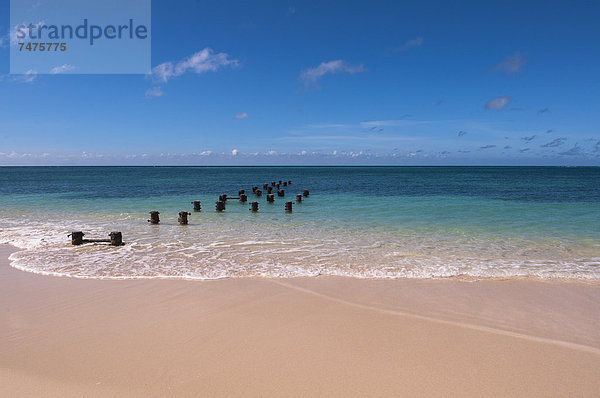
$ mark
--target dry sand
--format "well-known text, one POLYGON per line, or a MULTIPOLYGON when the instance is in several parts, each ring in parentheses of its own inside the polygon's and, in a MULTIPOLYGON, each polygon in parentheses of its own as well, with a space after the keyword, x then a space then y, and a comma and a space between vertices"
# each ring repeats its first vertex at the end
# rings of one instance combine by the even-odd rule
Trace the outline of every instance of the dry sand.
POLYGON ((600 396, 600 284, 575 282, 415 280, 367 280, 327 277, 276 280, 264 279, 235 279, 212 281, 149 280, 125 281, 86 280, 35 275, 10 268, 7 258, 12 248, 0 246, 0 396, 94 397, 99 396, 406 396, 600 396))

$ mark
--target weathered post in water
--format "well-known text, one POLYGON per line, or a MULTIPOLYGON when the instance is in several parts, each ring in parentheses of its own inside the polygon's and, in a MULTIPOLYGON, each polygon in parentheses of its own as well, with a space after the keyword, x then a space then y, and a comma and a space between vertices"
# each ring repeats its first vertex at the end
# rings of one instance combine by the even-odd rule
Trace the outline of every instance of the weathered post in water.
POLYGON ((238 196, 244 195, 245 194, 245 190, 243 189, 242 189, 238 191, 238 196))
POLYGON ((262 191, 258 189, 255 191, 255 195, 258 196, 262 196, 262 191))
POLYGON ((70 234, 66 236, 71 236, 72 241, 72 245, 79 245, 83 244, 83 236, 85 235, 83 232, 79 231, 75 231, 70 234))
POLYGON ((193 207, 194 211, 198 211, 197 212, 201 211, 201 202, 199 201, 195 201, 191 202, 193 205, 193 207))
POLYGON ((227 200, 227 196, 226 194, 222 194, 219 196, 219 200, 225 202, 227 200))
POLYGON ((285 190, 279 189, 277 193, 278 196, 280 197, 284 197, 285 194, 284 191, 285 190))
POLYGON ((252 203, 251 201, 251 208, 249 210, 253 212, 258 212, 258 203, 257 201, 253 201, 252 203))
POLYGON ((267 194, 271 194, 272 192, 273 187, 269 186, 267 186, 267 194))
POLYGON ((178 221, 180 225, 187 225, 188 223, 188 215, 192 215, 186 211, 180 211, 179 214, 178 221))
POLYGON ((263 190, 267 190, 269 186, 270 185, 266 183, 264 184, 263 185, 263 190))
POLYGON ((110 238, 110 245, 113 246, 119 246, 123 245, 122 238, 122 233, 117 231, 114 231, 109 234, 110 238))
POLYGON ((159 216, 160 213, 157 211, 150 211, 150 219, 147 221, 150 222, 152 224, 159 224, 160 221, 159 216))
POLYGON ((288 212, 292 212, 292 207, 293 203, 291 201, 287 201, 286 203, 285 201, 285 211, 288 212))
POLYGON ((272 203, 274 202, 274 195, 272 194, 267 194, 267 202, 272 203))
POLYGON ((297 194, 296 196, 296 200, 298 203, 302 202, 302 196, 301 194, 297 194))
POLYGON ((225 210, 225 202, 220 200, 218 201, 216 201, 216 210, 217 212, 221 212, 225 210))
POLYGON ((292 184, 292 181, 290 180, 287 181, 289 186, 290 185, 292 184))
POLYGON ((289 184, 285 181, 283 183, 284 188, 285 187, 289 184))
POLYGON ((303 195, 304 197, 308 197, 309 195, 309 191, 307 190, 303 190, 303 195))
POLYGON ((240 193, 239 199, 241 203, 242 201, 242 203, 247 201, 247 197, 243 192, 241 195, 240 193))

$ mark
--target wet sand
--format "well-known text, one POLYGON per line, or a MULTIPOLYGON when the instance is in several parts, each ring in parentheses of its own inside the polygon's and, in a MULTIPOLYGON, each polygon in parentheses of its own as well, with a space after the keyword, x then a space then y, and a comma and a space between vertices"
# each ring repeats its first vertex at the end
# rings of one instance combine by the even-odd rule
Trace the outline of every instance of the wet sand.
POLYGON ((88 280, 35 275, 10 268, 7 258, 13 248, 0 245, 0 396, 59 396, 63 397, 148 396, 565 396, 600 396, 600 283, 522 280, 500 281, 415 280, 371 280, 329 277, 285 279, 231 279, 211 281, 157 280, 88 280))

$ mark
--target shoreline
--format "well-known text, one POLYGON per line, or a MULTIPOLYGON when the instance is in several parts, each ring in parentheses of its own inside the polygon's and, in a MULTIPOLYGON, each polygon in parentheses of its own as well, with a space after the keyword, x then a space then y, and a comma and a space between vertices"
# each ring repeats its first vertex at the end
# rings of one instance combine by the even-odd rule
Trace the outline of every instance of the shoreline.
POLYGON ((187 395, 234 396, 378 395, 457 396, 506 395, 595 396, 600 390, 600 285, 584 281, 485 280, 465 281, 454 279, 364 279, 328 276, 284 279, 240 278, 195 281, 165 279, 109 280, 49 277, 10 267, 7 254, 18 249, 0 244, 0 281, 4 315, 0 325, 0 393, 12 396, 50 395, 73 396, 142 396, 187 395))

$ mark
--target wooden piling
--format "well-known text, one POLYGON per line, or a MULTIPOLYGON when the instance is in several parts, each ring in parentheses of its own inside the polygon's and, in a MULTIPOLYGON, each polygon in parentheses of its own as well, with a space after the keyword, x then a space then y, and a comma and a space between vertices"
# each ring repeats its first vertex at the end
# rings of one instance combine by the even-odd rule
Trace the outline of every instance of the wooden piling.
POLYGON ((70 234, 66 236, 70 236, 72 240, 72 245, 81 245, 83 242, 83 236, 85 235, 83 232, 79 231, 75 231, 70 234))
POLYGON ((216 210, 217 212, 221 212, 225 210, 225 202, 220 200, 218 201, 216 201, 216 210))
POLYGON ((123 245, 122 238, 122 233, 117 231, 114 231, 109 234, 110 238, 110 245, 113 246, 119 246, 123 245))
POLYGON ((272 194, 267 194, 267 202, 272 203, 274 202, 274 195, 272 194))
POLYGON ((201 201, 194 201, 190 203, 194 204, 193 205, 194 212, 195 211, 199 211, 197 212, 201 211, 201 201))
POLYGON ((290 180, 287 181, 289 186, 290 185, 292 184, 292 181, 290 180))
POLYGON ((252 189, 253 193, 254 193, 258 190, 258 186, 253 186, 252 189))
POLYGON ((275 187, 276 183, 275 181, 272 181, 271 184, 272 187, 275 187))
POLYGON ((251 208, 249 210, 253 212, 258 212, 258 203, 257 201, 253 201, 252 203, 251 201, 251 208))
POLYGON ((258 196, 262 196, 262 191, 258 189, 255 191, 255 195, 258 196))
POLYGON ((179 214, 178 221, 180 225, 187 225, 188 223, 188 215, 192 215, 186 211, 180 211, 179 214))
POLYGON ((243 189, 242 189, 238 191, 238 196, 240 196, 240 197, 245 194, 245 190, 243 189))
POLYGON ((302 202, 302 196, 301 194, 297 194, 296 196, 296 200, 298 203, 302 202))
POLYGON ((284 197, 285 194, 284 191, 285 190, 279 189, 277 193, 278 196, 280 197, 284 197))
POLYGON ((247 201, 247 197, 246 195, 242 193, 239 198, 240 202, 244 203, 245 202, 247 201))
POLYGON ((285 202, 285 211, 288 212, 292 212, 292 208, 293 202, 289 201, 285 202))
POLYGON ((289 184, 285 181, 283 183, 284 188, 285 187, 289 184))
POLYGON ((303 195, 304 197, 308 197, 309 195, 309 191, 307 190, 303 190, 303 195))
POLYGON ((226 202, 227 198, 227 195, 226 194, 222 194, 219 196, 219 200, 225 202, 226 202))
POLYGON ((267 190, 269 186, 270 185, 266 183, 264 184, 263 185, 263 190, 267 190))
POLYGON ((267 194, 271 194, 272 192, 273 187, 269 186, 267 188, 267 194))
POLYGON ((150 219, 147 221, 150 222, 152 224, 159 224, 160 221, 159 216, 160 213, 157 211, 150 211, 150 219))

